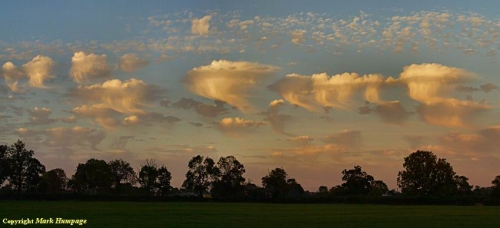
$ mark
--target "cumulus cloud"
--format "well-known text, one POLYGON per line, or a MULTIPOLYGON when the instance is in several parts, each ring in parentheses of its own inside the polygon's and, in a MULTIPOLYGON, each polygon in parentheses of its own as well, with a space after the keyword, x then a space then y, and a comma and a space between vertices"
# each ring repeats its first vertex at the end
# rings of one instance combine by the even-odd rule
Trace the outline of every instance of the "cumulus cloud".
POLYGON ((255 129, 255 128, 266 125, 266 123, 262 121, 247 120, 242 118, 237 117, 235 118, 225 118, 220 121, 217 125, 218 129, 224 134, 231 137, 242 137, 247 135, 255 129))
POLYGON ((380 94, 380 87, 385 83, 395 80, 391 78, 385 79, 380 75, 372 74, 361 76, 355 73, 347 73, 334 75, 330 77, 325 73, 311 75, 310 77, 296 74, 290 74, 275 83, 268 88, 281 94, 283 98, 292 104, 302 107, 310 111, 317 111, 321 108, 328 107, 342 109, 347 109, 350 105, 352 98, 356 91, 364 90, 364 96, 366 101, 377 103, 381 103, 380 94))
POLYGON ((18 87, 17 86, 18 82, 23 76, 23 72, 11 62, 6 62, 2 67, 2 71, 4 79, 7 85, 11 90, 15 92, 19 92, 20 91, 18 87))
POLYGON ((34 57, 31 61, 23 65, 22 68, 25 73, 29 79, 29 86, 37 88, 45 88, 44 81, 53 78, 52 73, 52 68, 54 67, 55 63, 50 57, 38 55, 38 56, 34 57))
POLYGON ((16 92, 20 92, 20 89, 18 87, 18 81, 25 77, 29 80, 28 85, 35 88, 46 88, 44 84, 45 81, 53 78, 52 71, 53 67, 55 66, 55 62, 51 58, 46 56, 38 55, 30 61, 25 64, 20 68, 16 66, 11 62, 7 62, 2 66, 2 70, 3 76, 7 85, 12 91, 16 92))
POLYGON ((209 65, 197 67, 188 72, 183 81, 189 90, 198 95, 215 100, 219 100, 227 103, 237 108, 242 111, 247 111, 253 109, 247 99, 250 95, 251 89, 265 77, 277 71, 279 68, 272 66, 255 63, 241 61, 235 62, 224 60, 218 61, 214 61, 209 65))
POLYGON ((195 111, 202 116, 214 118, 220 115, 228 113, 228 109, 224 106, 224 102, 222 102, 218 100, 214 100, 214 105, 208 105, 190 98, 181 98, 180 100, 172 104, 173 107, 178 108, 189 109, 194 108, 195 111))
POLYGON ((152 102, 158 99, 162 91, 159 87, 153 85, 149 85, 140 80, 134 79, 123 81, 117 79, 113 79, 100 84, 96 84, 88 86, 81 85, 69 91, 69 95, 77 99, 82 105, 74 108, 72 112, 79 116, 94 118, 100 125, 107 127, 114 127, 120 125, 121 121, 117 119, 120 115, 152 115, 145 110, 152 102))
POLYGON ((207 15, 199 19, 193 19, 192 22, 191 29, 191 33, 205 36, 209 34, 210 23, 211 17, 210 15, 207 15))
POLYGON ((35 108, 29 111, 30 119, 30 124, 40 125, 44 125, 49 124, 56 122, 56 120, 54 119, 49 118, 49 117, 51 114, 51 110, 48 108, 41 108, 35 107, 35 108))
POLYGON ((150 61, 143 59, 139 58, 135 53, 127 53, 129 54, 125 54, 120 57, 119 67, 122 71, 127 72, 133 72, 148 65, 150 61))
POLYGON ((80 51, 81 52, 75 52, 72 58, 72 67, 70 71, 70 76, 72 76, 76 82, 81 84, 86 82, 90 79, 100 79, 108 77, 111 72, 107 62, 107 54, 97 55, 92 53, 88 54, 84 52, 80 51))
POLYGON ((94 150, 100 150, 96 147, 105 139, 105 132, 78 126, 70 128, 58 127, 41 130, 32 130, 25 128, 19 128, 14 132, 20 137, 27 137, 25 138, 33 137, 41 141, 43 145, 49 147, 70 148, 74 146, 88 147, 94 150))
POLYGON ((455 127, 460 127, 465 125, 476 115, 490 108, 487 104, 479 103, 469 100, 460 100, 453 98, 448 98, 444 96, 458 83, 470 80, 475 74, 462 69, 445 66, 438 64, 413 64, 405 67, 399 79, 402 82, 407 85, 409 96, 422 104, 417 108, 417 112, 424 121, 436 125, 455 127))

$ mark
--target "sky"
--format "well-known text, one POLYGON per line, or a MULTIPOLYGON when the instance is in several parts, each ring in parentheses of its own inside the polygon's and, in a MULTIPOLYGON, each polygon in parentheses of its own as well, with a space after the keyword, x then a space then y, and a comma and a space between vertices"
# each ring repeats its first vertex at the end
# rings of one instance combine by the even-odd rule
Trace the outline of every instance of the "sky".
POLYGON ((397 189, 396 179, 406 156, 418 150, 428 150, 450 162, 457 174, 467 176, 472 185, 489 186, 496 175, 500 175, 500 109, 500 63, 500 21, 498 1, 347 1, 48 1, 9 1, 0 10, 0 143, 9 145, 21 138, 47 169, 63 168, 69 176, 73 175, 77 165, 91 158, 110 160, 120 158, 130 162, 136 170, 149 158, 171 170, 173 187, 180 187, 184 179, 189 159, 197 155, 207 156, 217 160, 222 156, 233 155, 246 166, 246 179, 261 186, 261 178, 274 168, 281 167, 307 190, 316 191, 321 184, 330 187, 341 184, 341 171, 359 165, 369 174, 397 189))

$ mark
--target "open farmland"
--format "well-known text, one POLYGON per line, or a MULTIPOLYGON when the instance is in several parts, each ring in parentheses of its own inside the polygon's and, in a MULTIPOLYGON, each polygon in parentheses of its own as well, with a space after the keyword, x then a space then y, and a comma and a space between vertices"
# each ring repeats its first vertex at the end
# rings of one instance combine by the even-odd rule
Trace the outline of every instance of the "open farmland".
POLYGON ((42 218, 55 220, 59 218, 68 219, 86 219, 89 227, 204 227, 284 227, 341 227, 439 227, 500 227, 500 207, 472 206, 403 206, 369 205, 317 204, 275 204, 253 203, 229 203, 145 202, 84 202, 62 201, 1 201, 0 206, 0 218, 5 219, 31 219, 42 218))

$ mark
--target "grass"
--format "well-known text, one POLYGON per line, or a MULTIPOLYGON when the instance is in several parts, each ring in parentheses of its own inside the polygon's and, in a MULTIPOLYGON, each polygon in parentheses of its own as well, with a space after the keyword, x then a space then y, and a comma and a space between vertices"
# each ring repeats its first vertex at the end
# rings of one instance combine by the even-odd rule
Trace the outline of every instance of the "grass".
POLYGON ((88 202, 56 201, 0 201, 0 219, 42 218, 87 219, 87 226, 92 227, 243 227, 500 227, 500 207, 471 206, 407 206, 371 205, 315 204, 275 204, 253 203, 199 203, 177 202, 88 202))

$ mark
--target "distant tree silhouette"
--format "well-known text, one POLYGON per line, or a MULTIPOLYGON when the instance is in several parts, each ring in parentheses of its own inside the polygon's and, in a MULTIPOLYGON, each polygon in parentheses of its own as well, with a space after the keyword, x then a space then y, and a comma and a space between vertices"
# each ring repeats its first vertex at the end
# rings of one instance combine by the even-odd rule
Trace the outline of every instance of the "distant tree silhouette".
POLYGON ((286 196, 287 184, 287 176, 288 176, 285 170, 281 168, 275 168, 275 169, 271 171, 268 175, 262 178, 262 183, 264 187, 268 191, 270 192, 270 196, 273 198, 286 196))
POLYGON ((8 148, 10 148, 6 145, 0 145, 0 187, 2 186, 4 182, 8 177, 10 173, 10 166, 8 160, 8 148))
POLYGON ((454 177, 457 188, 457 194, 460 195, 471 195, 473 186, 471 186, 468 182, 468 178, 464 176, 459 176, 457 175, 454 177))
POLYGON ((158 175, 156 185, 162 196, 164 196, 170 193, 172 189, 171 182, 171 178, 172 178, 171 174, 165 166, 161 166, 158 170, 158 175))
POLYGON ((153 194, 156 190, 156 186, 158 174, 158 169, 155 161, 151 159, 151 160, 148 159, 142 166, 139 172, 138 177, 138 181, 142 188, 146 190, 148 194, 153 194))
POLYGON ((218 170, 213 159, 208 157, 206 158, 199 155, 194 157, 189 161, 188 165, 189 169, 185 176, 186 178, 182 186, 185 190, 190 191, 196 193, 199 197, 203 197, 203 194, 208 191, 212 184, 216 179, 218 175, 218 170))
POLYGON ((301 185, 293 178, 291 178, 287 180, 287 196, 296 198, 297 197, 301 197, 305 192, 301 185))
POLYGON ((362 170, 360 166, 355 166, 354 169, 348 170, 344 169, 342 172, 343 175, 342 180, 345 182, 341 185, 343 192, 347 195, 367 195, 371 190, 374 179, 373 176, 369 175, 362 170))
POLYGON ((59 168, 57 168, 49 171, 44 174, 43 174, 41 183, 40 184, 40 191, 48 193, 57 193, 64 192, 66 189, 67 184, 68 180, 66 174, 64 170, 59 168))
POLYGON ((109 162, 108 161, 108 165, 110 168, 111 174, 113 178, 113 184, 112 186, 117 194, 121 193, 121 185, 129 183, 133 185, 136 181, 137 178, 134 169, 129 165, 131 164, 121 159, 117 159, 109 162))
POLYGON ((94 193, 104 192, 108 191, 111 187, 113 183, 113 178, 110 167, 108 165, 104 160, 100 160, 92 158, 88 160, 85 164, 78 164, 76 172, 73 176, 69 183, 70 187, 76 191, 80 192, 89 193, 96 194, 94 193))
POLYGON ((36 158, 33 158, 34 153, 33 150, 27 150, 24 143, 20 140, 19 140, 7 149, 7 161, 9 169, 9 173, 8 177, 9 185, 19 194, 25 192, 36 191, 37 187, 41 180, 41 176, 45 173, 45 166, 40 163, 36 158))
POLYGON ((239 162, 234 156, 228 156, 226 157, 221 157, 218 162, 216 168, 216 179, 214 180, 213 187, 211 191, 212 196, 217 197, 243 197, 245 188, 243 184, 245 180, 242 175, 245 173, 244 165, 239 162))
POLYGON ((401 189, 404 195, 431 196, 440 196, 444 195, 457 194, 457 184, 455 180, 455 173, 451 165, 445 159, 437 158, 431 151, 420 151, 415 152, 404 158, 404 162, 403 166, 405 170, 399 172, 397 180, 398 185, 401 189))
POLYGON ((492 197, 496 199, 500 199, 500 175, 497 175, 494 180, 491 182, 493 185, 491 189, 491 193, 492 197))

